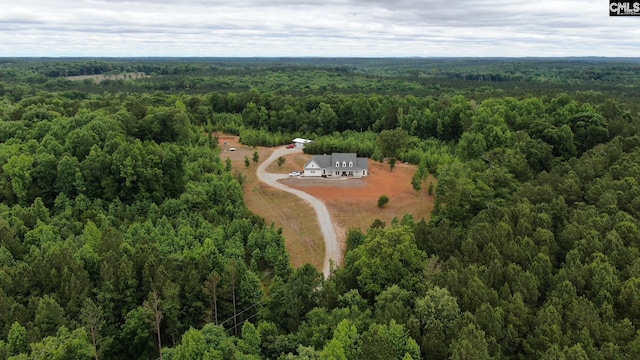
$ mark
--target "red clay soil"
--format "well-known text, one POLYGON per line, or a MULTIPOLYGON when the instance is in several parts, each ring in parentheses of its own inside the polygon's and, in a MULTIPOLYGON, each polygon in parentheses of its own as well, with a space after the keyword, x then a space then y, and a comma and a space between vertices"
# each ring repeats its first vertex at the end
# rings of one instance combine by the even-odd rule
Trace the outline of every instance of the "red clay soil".
MULTIPOLYGON (((417 192, 412 188, 411 180, 417 169, 415 165, 397 164, 392 172, 388 164, 369 160, 369 176, 361 179, 330 180, 326 179, 292 178, 283 181, 286 185, 306 192, 322 200, 327 206, 332 215, 337 222, 338 234, 344 245, 347 229, 354 227, 366 231, 371 224, 377 219, 389 224, 396 217, 400 218, 407 214, 411 214, 417 222, 423 219, 428 220, 433 209, 434 195, 428 195, 428 182, 436 183, 436 179, 431 177, 422 185, 423 189, 417 192), (377 207, 378 198, 382 195, 389 196, 390 202, 381 209, 377 207)), ((311 155, 293 155, 310 159, 311 155)))
POLYGON ((390 171, 389 165, 369 160, 369 170, 370 174, 368 177, 359 179, 337 179, 333 180, 325 179, 287 179, 282 182, 287 185, 304 191, 326 201, 336 200, 343 201, 356 200, 360 201, 373 200, 377 201, 380 195, 386 195, 393 199, 403 195, 407 192, 407 187, 400 184, 409 184, 410 189, 411 179, 415 171, 415 167, 402 164, 397 164, 393 172, 390 171))
MULTIPOLYGON (((401 217, 408 213, 412 215, 417 222, 422 219, 429 220, 435 197, 427 192, 429 181, 436 185, 436 179, 430 177, 423 184, 423 190, 415 191, 411 185, 411 180, 416 170, 416 166, 398 163, 392 172, 388 164, 369 160, 369 176, 361 179, 351 179, 339 180, 300 178, 289 178, 282 181, 286 185, 306 192, 322 200, 327 206, 335 221, 339 240, 342 244, 343 250, 346 238, 346 231, 351 227, 359 228, 364 231, 377 219, 389 224, 394 217, 401 217), (390 201, 383 209, 377 208, 377 201, 382 194, 389 197, 390 201)), ((221 155, 222 160, 229 156, 235 168, 242 168, 245 156, 251 158, 254 151, 259 151, 261 161, 267 158, 273 150, 262 147, 252 148, 239 144, 238 137, 226 136, 219 136, 219 145, 224 151, 221 155), (227 151, 231 147, 236 147, 236 151, 227 151)), ((286 162, 282 167, 272 164, 267 170, 271 172, 287 173, 293 170, 302 171, 304 164, 313 156, 300 153, 294 153, 286 156, 286 162)), ((286 226, 286 224, 276 224, 276 226, 286 226)))
MULTIPOLYGON (((328 202, 333 200, 340 201, 374 201, 375 205, 380 195, 386 195, 393 201, 402 201, 405 197, 413 198, 420 193, 413 190, 411 186, 411 179, 416 170, 415 166, 398 163, 392 173, 388 164, 369 160, 369 176, 361 179, 335 180, 324 179, 296 178, 287 179, 282 182, 291 187, 299 189, 328 202)), ((271 149, 262 147, 252 148, 240 144, 238 136, 219 136, 219 142, 222 148, 228 148, 235 147, 236 151, 226 151, 221 158, 230 157, 234 164, 244 161, 244 156, 252 157, 253 151, 257 150, 260 154, 261 159, 265 158, 271 153, 271 149)), ((312 155, 296 153, 285 157, 286 161, 282 168, 271 166, 268 171, 287 173, 293 170, 302 171, 304 164, 311 159, 312 155)))

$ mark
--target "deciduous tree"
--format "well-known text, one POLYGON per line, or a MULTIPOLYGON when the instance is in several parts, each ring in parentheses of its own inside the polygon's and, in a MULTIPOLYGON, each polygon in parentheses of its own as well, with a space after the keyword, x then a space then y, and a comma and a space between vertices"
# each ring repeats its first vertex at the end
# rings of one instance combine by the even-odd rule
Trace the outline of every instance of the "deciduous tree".
POLYGON ((11 327, 8 334, 7 342, 8 355, 15 356, 21 354, 29 354, 29 344, 27 331, 25 327, 18 322, 14 322, 11 327))
POLYGON ((160 298, 157 291, 153 290, 149 295, 148 298, 143 305, 152 316, 150 320, 150 324, 152 325, 153 329, 157 336, 157 343, 159 356, 161 360, 163 356, 162 352, 161 329, 161 322, 163 318, 164 314, 160 298))
POLYGON ((410 139, 409 135, 405 130, 401 129, 396 129, 392 130, 385 130, 380 132, 377 140, 377 144, 383 156, 388 157, 396 157, 403 152, 408 145, 410 139))

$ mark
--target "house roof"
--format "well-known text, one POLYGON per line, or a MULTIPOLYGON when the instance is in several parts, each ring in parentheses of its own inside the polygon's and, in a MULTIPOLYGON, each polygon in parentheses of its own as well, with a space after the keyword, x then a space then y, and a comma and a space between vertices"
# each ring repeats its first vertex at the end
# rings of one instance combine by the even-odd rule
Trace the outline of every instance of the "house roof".
POLYGON ((305 144, 313 142, 314 141, 306 139, 300 138, 296 138, 291 141, 294 143, 301 143, 305 144))
MULTIPOLYGON (((340 163, 345 162, 347 163, 352 162, 354 166, 350 169, 355 170, 364 169, 368 170, 368 158, 364 157, 357 157, 357 153, 334 153, 330 155, 315 155, 310 162, 312 161, 316 163, 319 167, 329 170, 346 170, 343 166, 337 167, 335 166, 336 162, 340 163)), ((305 168, 308 166, 309 162, 305 164, 305 168)))
MULTIPOLYGON (((319 167, 324 168, 328 168, 332 162, 331 161, 332 155, 328 155, 324 154, 326 155, 316 155, 312 158, 310 162, 312 161, 316 163, 319 167)), ((307 163, 306 167, 309 163, 307 163)))
POLYGON ((368 171, 368 158, 364 157, 358 157, 357 160, 357 164, 356 166, 361 169, 367 169, 368 171))

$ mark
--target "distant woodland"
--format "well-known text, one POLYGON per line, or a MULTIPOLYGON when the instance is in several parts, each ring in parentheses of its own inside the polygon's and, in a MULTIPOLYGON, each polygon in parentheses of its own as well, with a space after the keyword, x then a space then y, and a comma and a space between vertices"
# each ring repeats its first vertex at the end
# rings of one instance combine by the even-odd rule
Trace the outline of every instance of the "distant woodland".
POLYGON ((638 359, 640 355, 640 58, 401 58, 397 59, 321 58, 1 58, 0 71, 0 359, 461 359, 638 359), (315 138, 307 153, 354 152, 377 161, 389 159, 412 163, 418 168, 411 185, 419 191, 430 174, 437 178, 435 209, 429 221, 401 213, 389 224, 376 220, 368 230, 349 229, 345 261, 326 278, 311 265, 293 268, 280 229, 251 213, 243 202, 243 179, 220 157, 214 133, 238 134, 245 145, 282 146, 295 137, 315 138), (109 74, 99 81, 70 77, 109 74))

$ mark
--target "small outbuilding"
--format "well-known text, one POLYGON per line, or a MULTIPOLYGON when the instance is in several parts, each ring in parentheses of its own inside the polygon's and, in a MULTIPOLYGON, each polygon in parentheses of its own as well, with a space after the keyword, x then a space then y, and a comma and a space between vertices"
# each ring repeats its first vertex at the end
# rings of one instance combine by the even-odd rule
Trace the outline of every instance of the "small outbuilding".
POLYGON ((292 140, 292 143, 296 145, 294 146, 299 149, 303 149, 305 144, 313 143, 313 140, 304 139, 300 138, 296 138, 292 140))

